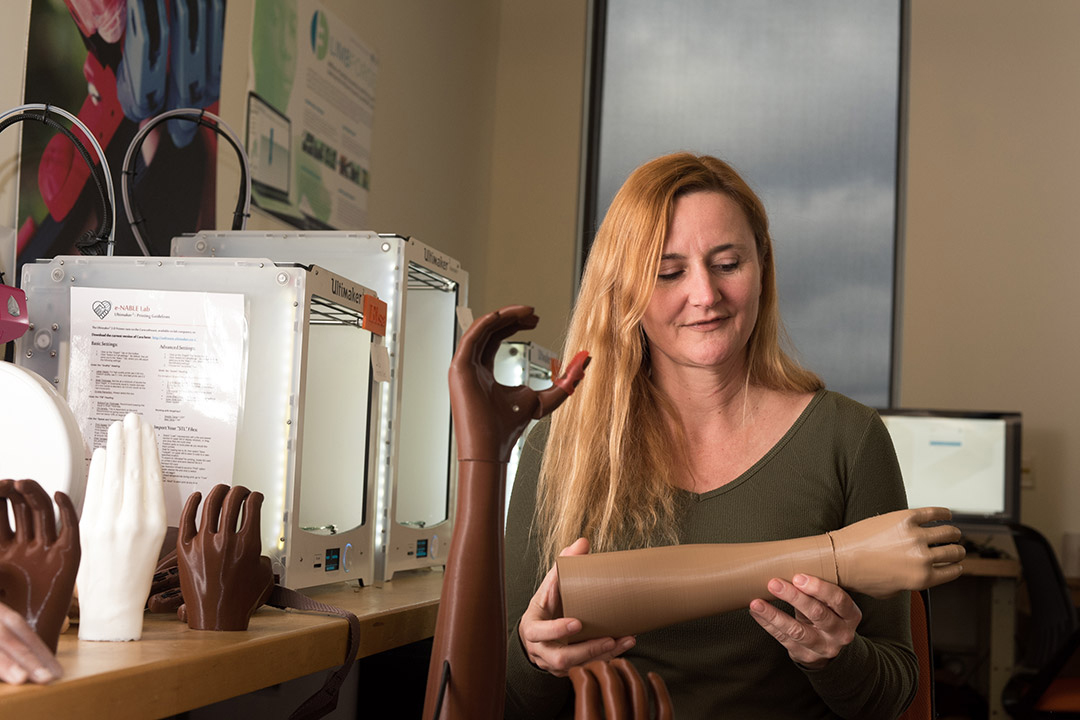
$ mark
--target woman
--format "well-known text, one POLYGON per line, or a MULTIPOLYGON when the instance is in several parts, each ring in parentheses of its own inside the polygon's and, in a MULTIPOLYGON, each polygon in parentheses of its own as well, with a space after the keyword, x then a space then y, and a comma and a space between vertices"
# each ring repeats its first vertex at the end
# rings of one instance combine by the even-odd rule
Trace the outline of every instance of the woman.
POLYGON ((568 670, 589 661, 625 654, 641 672, 657 671, 670 688, 676 716, 691 718, 895 717, 909 701, 917 682, 906 595, 883 601, 851 596, 836 585, 808 576, 774 579, 768 587, 781 607, 756 599, 747 609, 629 637, 573 642, 581 623, 561 616, 555 573, 548 571, 556 556, 674 543, 754 542, 818 535, 873 515, 907 507, 901 477, 887 432, 874 411, 826 389, 818 377, 797 365, 780 347, 781 328, 768 223, 761 201, 730 166, 712 157, 677 154, 654 159, 632 173, 613 201, 592 248, 565 347, 589 349, 593 364, 575 396, 530 438, 520 464, 507 524, 507 583, 510 630, 506 717, 570 717, 568 670))

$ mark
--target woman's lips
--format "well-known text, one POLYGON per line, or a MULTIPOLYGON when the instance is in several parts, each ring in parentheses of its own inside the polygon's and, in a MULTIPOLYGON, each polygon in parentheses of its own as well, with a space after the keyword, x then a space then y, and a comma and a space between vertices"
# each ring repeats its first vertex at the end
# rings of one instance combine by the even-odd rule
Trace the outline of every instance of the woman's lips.
POLYGON ((714 329, 728 318, 720 317, 713 318, 684 324, 684 327, 695 330, 707 330, 714 329))

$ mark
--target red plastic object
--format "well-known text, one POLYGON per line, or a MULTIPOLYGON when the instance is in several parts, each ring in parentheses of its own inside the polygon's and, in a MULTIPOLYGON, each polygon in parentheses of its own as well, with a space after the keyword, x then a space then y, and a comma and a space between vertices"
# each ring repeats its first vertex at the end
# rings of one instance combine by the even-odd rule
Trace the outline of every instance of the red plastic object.
POLYGON ((29 322, 25 292, 20 289, 5 285, 0 285, 0 345, 21 337, 29 327, 29 322))
MULTIPOLYGON (((90 169, 81 159, 70 141, 60 134, 51 139, 43 152, 38 172, 38 186, 51 216, 58 221, 63 220, 74 205, 90 176, 90 169)), ((93 54, 88 54, 83 69, 88 85, 89 94, 78 113, 78 117, 93 133, 102 148, 107 147, 124 117, 116 93, 116 81, 112 70, 103 66, 93 54)), ((96 165, 100 162, 89 140, 76 125, 72 131, 86 147, 96 165)))

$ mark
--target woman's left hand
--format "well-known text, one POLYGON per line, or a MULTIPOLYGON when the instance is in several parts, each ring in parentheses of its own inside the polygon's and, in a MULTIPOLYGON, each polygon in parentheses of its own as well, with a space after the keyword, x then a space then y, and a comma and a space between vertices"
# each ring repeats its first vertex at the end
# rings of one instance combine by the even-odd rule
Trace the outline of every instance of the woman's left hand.
POLYGON ((791 583, 775 577, 769 582, 768 589, 777 599, 787 602, 795 609, 795 615, 791 616, 761 599, 754 599, 750 605, 750 615, 786 648, 792 660, 810 669, 821 669, 853 640, 862 617, 862 612, 849 595, 837 585, 809 575, 798 574, 791 583))

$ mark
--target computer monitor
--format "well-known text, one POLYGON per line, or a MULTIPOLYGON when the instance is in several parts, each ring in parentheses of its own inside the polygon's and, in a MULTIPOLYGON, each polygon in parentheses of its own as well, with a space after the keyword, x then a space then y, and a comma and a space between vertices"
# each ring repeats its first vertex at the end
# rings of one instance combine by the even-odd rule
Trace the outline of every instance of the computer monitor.
POLYGON ((899 409, 886 409, 879 412, 891 436, 900 465, 910 507, 944 506, 952 509, 955 522, 975 524, 1020 522, 1021 416, 1019 412, 989 412, 899 409))

